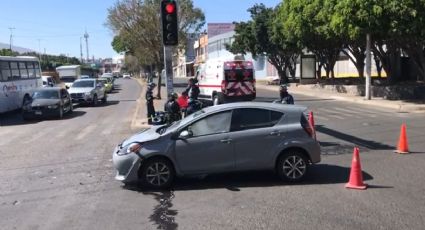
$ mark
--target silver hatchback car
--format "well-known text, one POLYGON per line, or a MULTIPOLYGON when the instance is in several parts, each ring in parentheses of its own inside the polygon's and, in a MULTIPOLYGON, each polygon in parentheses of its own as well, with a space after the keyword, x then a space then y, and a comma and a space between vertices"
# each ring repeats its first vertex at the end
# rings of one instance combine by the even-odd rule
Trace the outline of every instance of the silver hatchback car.
POLYGON ((140 182, 145 186, 151 187, 156 189, 169 187, 176 176, 199 175, 236 171, 257 170, 273 170, 284 180, 292 182, 299 182, 305 177, 309 164, 321 162, 320 144, 313 138, 313 131, 304 113, 307 108, 302 106, 255 102, 242 102, 240 103, 224 104, 203 109, 169 126, 154 126, 131 137, 118 145, 113 152, 113 163, 117 173, 115 178, 125 183, 140 182))

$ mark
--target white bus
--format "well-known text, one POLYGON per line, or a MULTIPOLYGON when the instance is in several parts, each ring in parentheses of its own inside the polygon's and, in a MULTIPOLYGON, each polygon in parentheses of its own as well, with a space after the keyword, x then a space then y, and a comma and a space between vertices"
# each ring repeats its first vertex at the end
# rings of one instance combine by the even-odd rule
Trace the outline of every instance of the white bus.
POLYGON ((38 58, 34 57, 19 57, 0 56, 0 113, 2 113, 22 108, 25 100, 29 100, 32 94, 35 89, 42 86, 41 70, 38 58))

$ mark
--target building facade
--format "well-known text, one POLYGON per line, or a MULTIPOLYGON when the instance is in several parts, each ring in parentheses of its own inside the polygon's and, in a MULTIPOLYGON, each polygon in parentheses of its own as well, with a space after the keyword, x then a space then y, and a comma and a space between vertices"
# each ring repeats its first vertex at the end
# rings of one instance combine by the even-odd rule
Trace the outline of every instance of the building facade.
POLYGON ((194 42, 195 58, 195 65, 194 63, 195 69, 200 65, 200 64, 205 63, 208 57, 208 34, 204 33, 202 34, 201 34, 198 40, 194 42))
POLYGON ((191 77, 195 75, 195 71, 194 66, 196 57, 195 48, 194 46, 196 42, 199 38, 199 34, 189 34, 186 42, 186 46, 185 50, 179 50, 177 54, 174 58, 173 64, 174 63, 175 63, 173 66, 174 76, 179 77, 191 77))

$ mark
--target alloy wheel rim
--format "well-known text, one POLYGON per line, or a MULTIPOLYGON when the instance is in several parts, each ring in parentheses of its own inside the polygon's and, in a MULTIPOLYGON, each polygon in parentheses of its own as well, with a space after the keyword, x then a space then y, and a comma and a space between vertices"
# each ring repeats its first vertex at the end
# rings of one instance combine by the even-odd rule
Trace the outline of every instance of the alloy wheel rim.
POLYGON ((283 171, 286 177, 290 178, 295 180, 300 178, 305 174, 306 170, 306 165, 304 159, 301 158, 301 157, 294 155, 292 155, 285 159, 283 165, 283 171))
POLYGON ((166 183, 167 183, 170 178, 170 170, 165 164, 158 162, 156 162, 148 167, 147 169, 146 178, 149 183, 156 186, 160 186, 166 183))

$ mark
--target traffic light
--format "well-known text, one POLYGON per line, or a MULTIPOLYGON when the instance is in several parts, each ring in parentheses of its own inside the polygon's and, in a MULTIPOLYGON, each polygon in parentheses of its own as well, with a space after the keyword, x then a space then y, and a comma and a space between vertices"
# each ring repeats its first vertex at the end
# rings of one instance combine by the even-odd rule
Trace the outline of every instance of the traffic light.
POLYGON ((175 0, 162 0, 161 3, 161 16, 162 20, 163 40, 163 44, 167 46, 173 46, 178 44, 178 26, 177 9, 177 5, 175 0))

